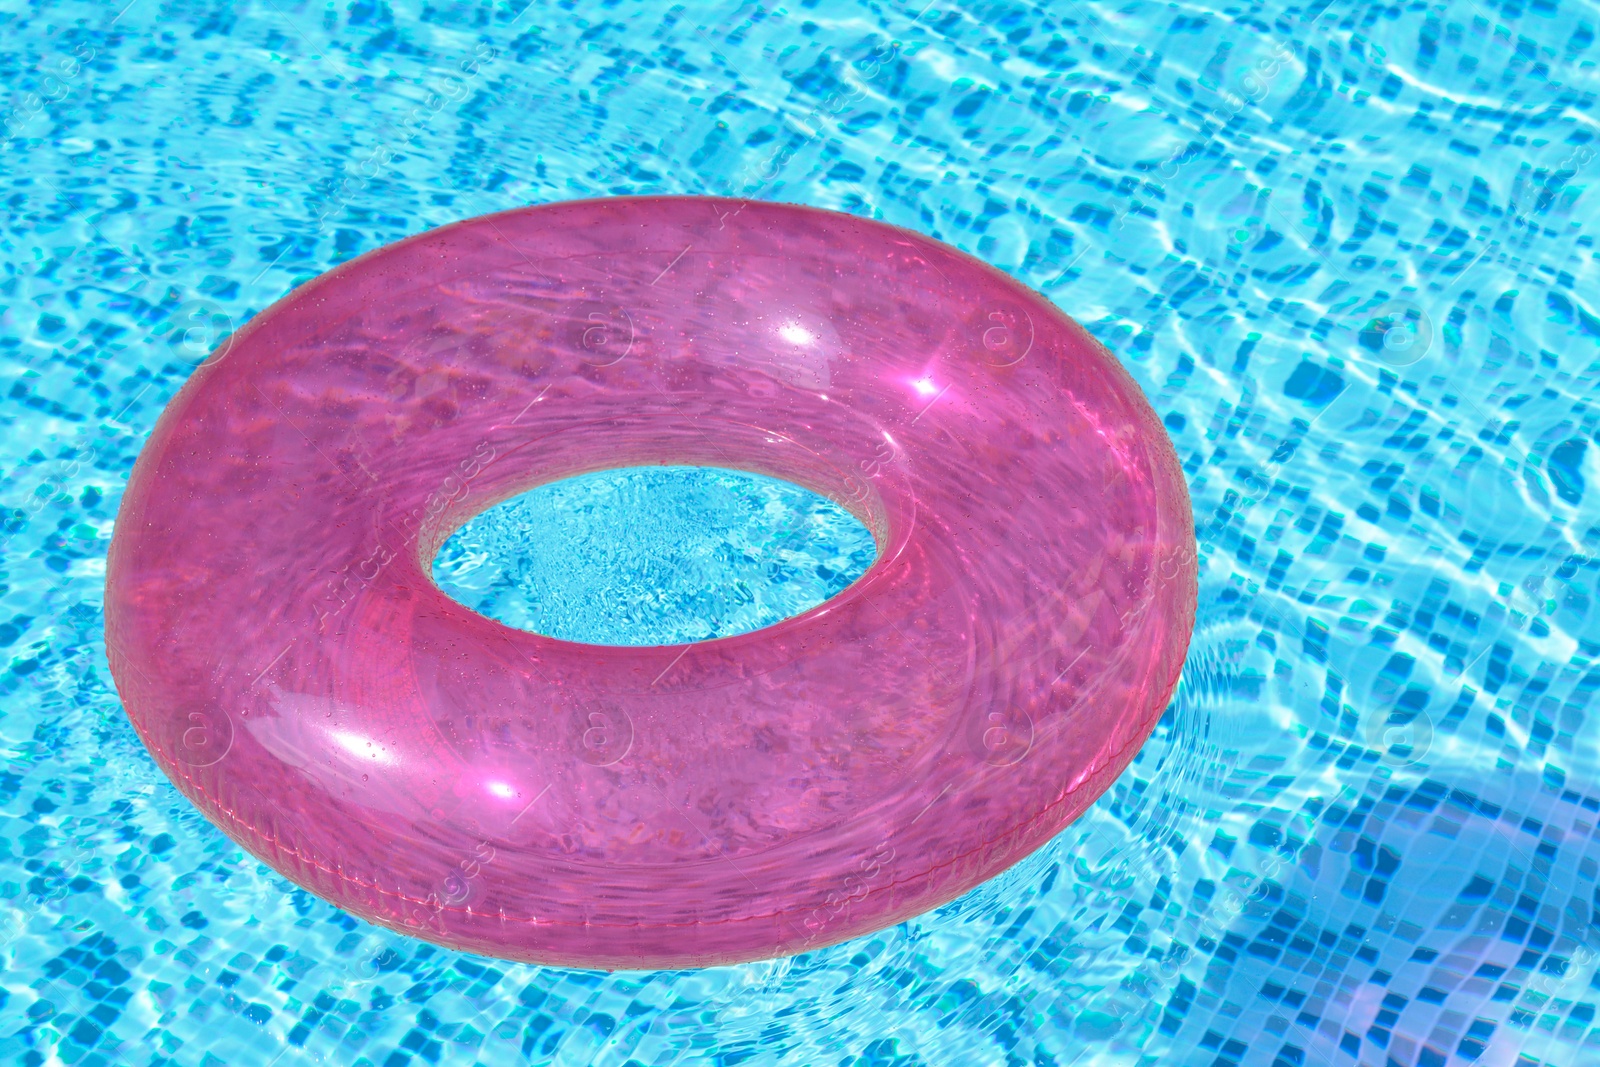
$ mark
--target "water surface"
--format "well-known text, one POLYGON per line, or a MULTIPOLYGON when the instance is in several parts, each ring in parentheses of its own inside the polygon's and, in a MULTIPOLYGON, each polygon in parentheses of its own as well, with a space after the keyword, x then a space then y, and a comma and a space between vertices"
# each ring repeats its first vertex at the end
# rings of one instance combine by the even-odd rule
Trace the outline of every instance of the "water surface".
POLYGON ((1594 241, 1595 9, 1567 0, 1378 5, 1013 3, 476 3, 2 3, 4 274, 0 278, 0 647, 0 895, 5 896, 0 1062, 98 1064, 694 1063, 1339 1065, 1584 1064, 1596 1054, 1596 728, 1600 329, 1594 241), (157 771, 123 717, 105 669, 100 610, 105 551, 126 471, 159 412, 215 340, 301 282, 366 249, 460 218, 553 199, 649 192, 733 194, 813 203, 910 226, 978 254, 1046 294, 1115 350, 1164 417, 1191 484, 1202 555, 1200 617, 1184 679, 1166 719, 1115 788, 1044 851, 948 907, 878 935, 793 959, 696 973, 603 975, 504 964, 440 950, 358 923, 279 879, 196 815, 157 771))

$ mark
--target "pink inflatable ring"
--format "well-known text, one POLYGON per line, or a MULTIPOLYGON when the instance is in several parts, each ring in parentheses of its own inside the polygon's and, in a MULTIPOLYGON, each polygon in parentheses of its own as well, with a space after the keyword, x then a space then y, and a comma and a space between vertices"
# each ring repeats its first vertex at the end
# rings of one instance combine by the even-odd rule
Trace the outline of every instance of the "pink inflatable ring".
POLYGON ((1184 659, 1195 607, 1193 527, 1184 481, 1162 426, 1118 362, 1051 304, 992 268, 921 235, 849 215, 773 203, 654 196, 552 204, 459 222, 369 253, 290 293, 199 368, 161 417, 126 487, 109 559, 105 626, 113 676, 136 730, 174 783, 231 838, 294 881, 354 915, 449 946, 511 959, 590 968, 677 968, 778 957, 875 931, 947 902, 1038 849, 1096 799, 1128 763, 1166 706, 1184 659), (834 599, 763 630, 676 647, 594 647, 512 629, 453 602, 430 579, 431 558, 471 515, 540 484, 600 469, 653 464, 716 466, 797 482, 848 507, 876 537, 878 560, 834 599))

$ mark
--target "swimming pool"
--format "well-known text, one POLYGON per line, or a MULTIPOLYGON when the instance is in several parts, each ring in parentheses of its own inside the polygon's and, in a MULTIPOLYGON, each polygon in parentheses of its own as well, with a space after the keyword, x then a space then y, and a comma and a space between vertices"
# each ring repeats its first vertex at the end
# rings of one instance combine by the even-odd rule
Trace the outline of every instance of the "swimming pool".
POLYGON ((2 1061, 33 1063, 400 1063, 1307 1064, 1583 1063, 1595 1056, 1597 755, 1587 717, 1599 682, 1598 563, 1595 254, 1584 188, 1594 167, 1593 13, 1564 3, 1220 9, 1183 5, 582 4, 241 5, 136 0, 131 6, 0 4, 7 200, 0 356, 10 379, 0 411, 4 774, 2 1061), (1043 292, 1113 347, 1164 417, 1190 481, 1203 557, 1199 622, 1178 698, 1119 785, 1047 849, 946 908, 878 935, 792 959, 704 971, 602 976, 458 956, 355 922, 269 873, 196 815, 159 774, 121 714, 106 671, 100 613, 105 550, 125 473, 161 407, 215 342, 294 285, 353 255, 432 225, 534 201, 635 192, 703 192, 794 200, 882 217, 969 249, 1043 292))

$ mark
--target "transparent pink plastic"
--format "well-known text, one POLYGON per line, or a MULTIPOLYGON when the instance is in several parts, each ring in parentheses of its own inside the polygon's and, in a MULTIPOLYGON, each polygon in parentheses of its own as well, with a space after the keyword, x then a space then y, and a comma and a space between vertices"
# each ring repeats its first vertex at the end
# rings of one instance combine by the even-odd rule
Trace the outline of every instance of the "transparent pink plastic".
POLYGON ((621 198, 534 207, 450 225, 375 251, 322 276, 263 313, 197 371, 159 420, 126 488, 109 560, 105 623, 114 678, 136 729, 175 784, 228 835, 289 878, 357 916, 443 944, 510 959, 601 969, 689 967, 781 956, 875 931, 947 902, 1034 851, 1081 813, 1125 767, 1166 706, 1183 662, 1196 605, 1192 517, 1178 462, 1156 417, 1117 361, 1048 302, 984 264, 923 236, 853 216, 780 204, 701 198, 621 198), (703 464, 791 479, 848 506, 876 536, 880 557, 857 583, 806 613, 752 633, 674 647, 588 646, 516 631, 453 602, 429 578, 435 551, 469 517, 532 486, 599 469, 648 464, 703 464))

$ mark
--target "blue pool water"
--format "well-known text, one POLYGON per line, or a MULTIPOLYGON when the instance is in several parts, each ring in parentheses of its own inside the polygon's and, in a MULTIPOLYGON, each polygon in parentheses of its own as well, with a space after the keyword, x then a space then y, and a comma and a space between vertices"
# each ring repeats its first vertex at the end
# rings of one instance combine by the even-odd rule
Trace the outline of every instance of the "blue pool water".
POLYGON ((434 563, 434 580, 457 601, 509 625, 564 640, 613 645, 670 645, 747 633, 801 613, 837 594, 866 571, 877 555, 871 532, 842 506, 788 482, 738 471, 688 467, 651 467, 605 471, 545 485, 472 518, 444 544, 434 563))
POLYGON ((1600 825, 1599 668, 1600 314, 1595 295, 1596 8, 1568 0, 1442 0, 1426 4, 969 3, 568 1, 542 3, 118 0, 117 4, 0 0, 5 272, 0 278, 0 748, 0 1064, 927 1064, 1580 1067, 1600 1060, 1600 825), (451 220, 537 201, 636 192, 720 193, 798 201, 870 215, 936 235, 1012 272, 1090 327, 1123 360, 1165 420, 1190 481, 1202 558, 1199 621, 1179 692, 1157 731, 1115 788, 1046 849, 950 906, 877 935, 792 959, 698 972, 606 975, 499 963, 430 947, 353 920, 279 879, 196 815, 155 768, 123 717, 106 671, 100 609, 106 547, 126 472, 162 407, 216 340, 301 282, 364 250, 451 220))

